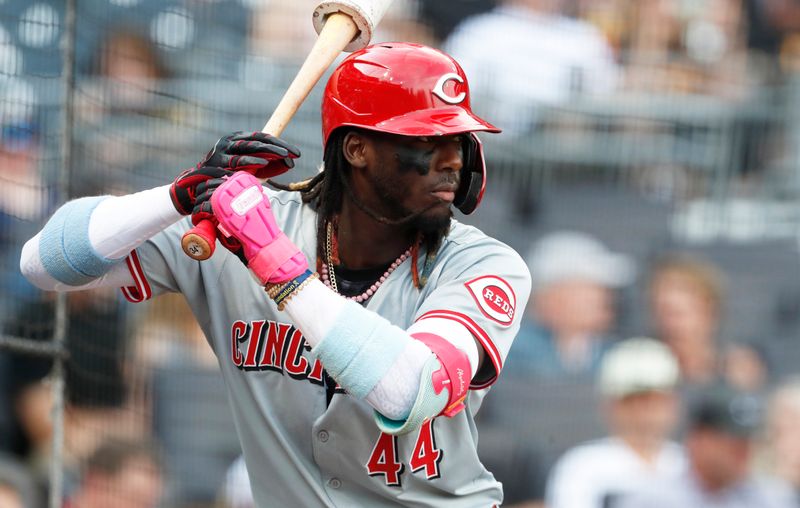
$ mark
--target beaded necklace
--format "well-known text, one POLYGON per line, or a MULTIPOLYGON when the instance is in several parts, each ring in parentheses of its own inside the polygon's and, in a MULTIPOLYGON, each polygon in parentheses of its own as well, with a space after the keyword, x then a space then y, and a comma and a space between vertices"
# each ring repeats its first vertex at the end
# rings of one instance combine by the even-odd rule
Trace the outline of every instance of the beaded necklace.
MULTIPOLYGON (((325 261, 321 264, 320 273, 320 277, 324 284, 332 289, 337 293, 339 293, 334 270, 334 259, 338 257, 338 252, 334 253, 333 243, 337 243, 334 238, 332 221, 326 224, 326 230, 325 261)), ((413 246, 399 256, 379 278, 365 291, 359 295, 355 296, 345 297, 356 302, 361 303, 369 299, 386 280, 395 269, 399 266, 412 254, 413 246)))

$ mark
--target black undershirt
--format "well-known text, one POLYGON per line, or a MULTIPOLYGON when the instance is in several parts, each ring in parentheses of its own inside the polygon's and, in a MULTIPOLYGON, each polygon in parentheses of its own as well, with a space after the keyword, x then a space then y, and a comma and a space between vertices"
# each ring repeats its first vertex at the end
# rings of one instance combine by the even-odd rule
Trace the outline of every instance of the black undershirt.
MULTIPOLYGON (((371 286, 376 283, 392 264, 389 263, 382 267, 356 270, 348 269, 342 266, 334 267, 334 273, 339 294, 349 297, 357 296, 363 293, 371 286)), ((327 405, 329 405, 334 394, 336 385, 336 381, 329 377, 326 372, 325 377, 326 397, 327 405)))
POLYGON ((340 294, 348 297, 357 296, 365 292, 371 286, 377 282, 380 278, 388 269, 391 263, 384 266, 373 268, 356 270, 348 269, 342 266, 334 267, 334 272, 336 279, 337 287, 340 294))

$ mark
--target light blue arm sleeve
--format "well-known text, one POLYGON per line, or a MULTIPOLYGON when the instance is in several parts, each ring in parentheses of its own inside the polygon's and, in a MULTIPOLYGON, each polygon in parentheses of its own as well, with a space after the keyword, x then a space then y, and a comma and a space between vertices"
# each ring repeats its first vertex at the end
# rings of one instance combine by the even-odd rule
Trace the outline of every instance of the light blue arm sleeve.
POLYGON ((331 376, 354 397, 361 399, 365 398, 385 374, 403 350, 407 342, 411 340, 406 332, 385 319, 366 310, 356 303, 348 300, 332 329, 316 347, 313 352, 323 363, 331 376))
POLYGON ((109 196, 81 198, 68 202, 58 209, 41 231, 39 242, 39 251, 42 264, 50 276, 62 283, 75 286, 84 285, 105 274, 122 259, 109 259, 98 254, 91 244, 88 232, 92 212, 99 203, 109 196))

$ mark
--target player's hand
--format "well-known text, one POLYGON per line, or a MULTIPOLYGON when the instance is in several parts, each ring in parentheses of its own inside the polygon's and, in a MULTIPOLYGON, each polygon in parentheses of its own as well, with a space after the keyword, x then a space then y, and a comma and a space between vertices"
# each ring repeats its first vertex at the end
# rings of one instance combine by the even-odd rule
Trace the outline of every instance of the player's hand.
POLYGON ((181 173, 171 186, 170 193, 175 208, 184 215, 191 213, 196 203, 196 197, 201 193, 196 190, 198 185, 210 179, 218 179, 229 175, 233 172, 243 170, 251 172, 259 178, 270 178, 281 174, 294 167, 294 159, 300 156, 299 149, 276 137, 259 132, 246 133, 242 132, 235 132, 219 139, 214 146, 196 166, 181 173))
POLYGON ((197 167, 185 170, 176 178, 170 187, 170 196, 177 211, 183 215, 187 215, 191 213, 196 204, 197 186, 211 179, 220 179, 234 173, 231 171, 218 167, 197 165, 197 167))
MULTIPOLYGON (((225 182, 225 178, 215 178, 204 181, 196 186, 197 197, 192 212, 192 223, 196 225, 205 220, 213 222, 216 228, 218 222, 212 211, 211 197, 215 189, 225 182)), ((248 266, 248 261, 244 254, 243 248, 240 242, 233 236, 227 237, 224 235, 219 235, 218 240, 224 247, 238 257, 245 266, 248 266)))
POLYGON ((295 159, 301 155, 299 149, 279 138, 260 132, 235 132, 219 139, 198 166, 210 166, 222 168, 231 171, 247 170, 262 179, 275 177, 293 168, 295 159))
POLYGON ((208 182, 202 195, 203 200, 197 210, 198 219, 209 211, 208 202, 222 235, 227 239, 221 243, 231 250, 225 242, 234 239, 241 247, 241 252, 233 252, 242 257, 253 274, 263 283, 280 283, 296 278, 308 269, 308 263, 303 253, 289 239, 278 226, 260 181, 247 172, 236 172, 232 176, 226 177, 222 183, 208 182))

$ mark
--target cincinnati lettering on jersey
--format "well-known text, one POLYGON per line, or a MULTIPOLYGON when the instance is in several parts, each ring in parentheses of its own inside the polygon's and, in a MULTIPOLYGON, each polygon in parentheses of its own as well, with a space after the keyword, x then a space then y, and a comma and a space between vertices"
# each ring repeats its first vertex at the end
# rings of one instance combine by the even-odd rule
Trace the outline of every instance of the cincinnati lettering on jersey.
MULTIPOLYGON (((292 325, 268 320, 256 320, 248 322, 237 320, 231 326, 231 360, 236 367, 245 371, 271 371, 287 374, 295 379, 301 380, 305 379, 315 384, 324 385, 323 380, 328 377, 321 362, 317 359, 312 360, 303 354, 311 349, 300 331, 292 325)), ((337 383, 335 391, 339 393, 345 392, 337 383)))

